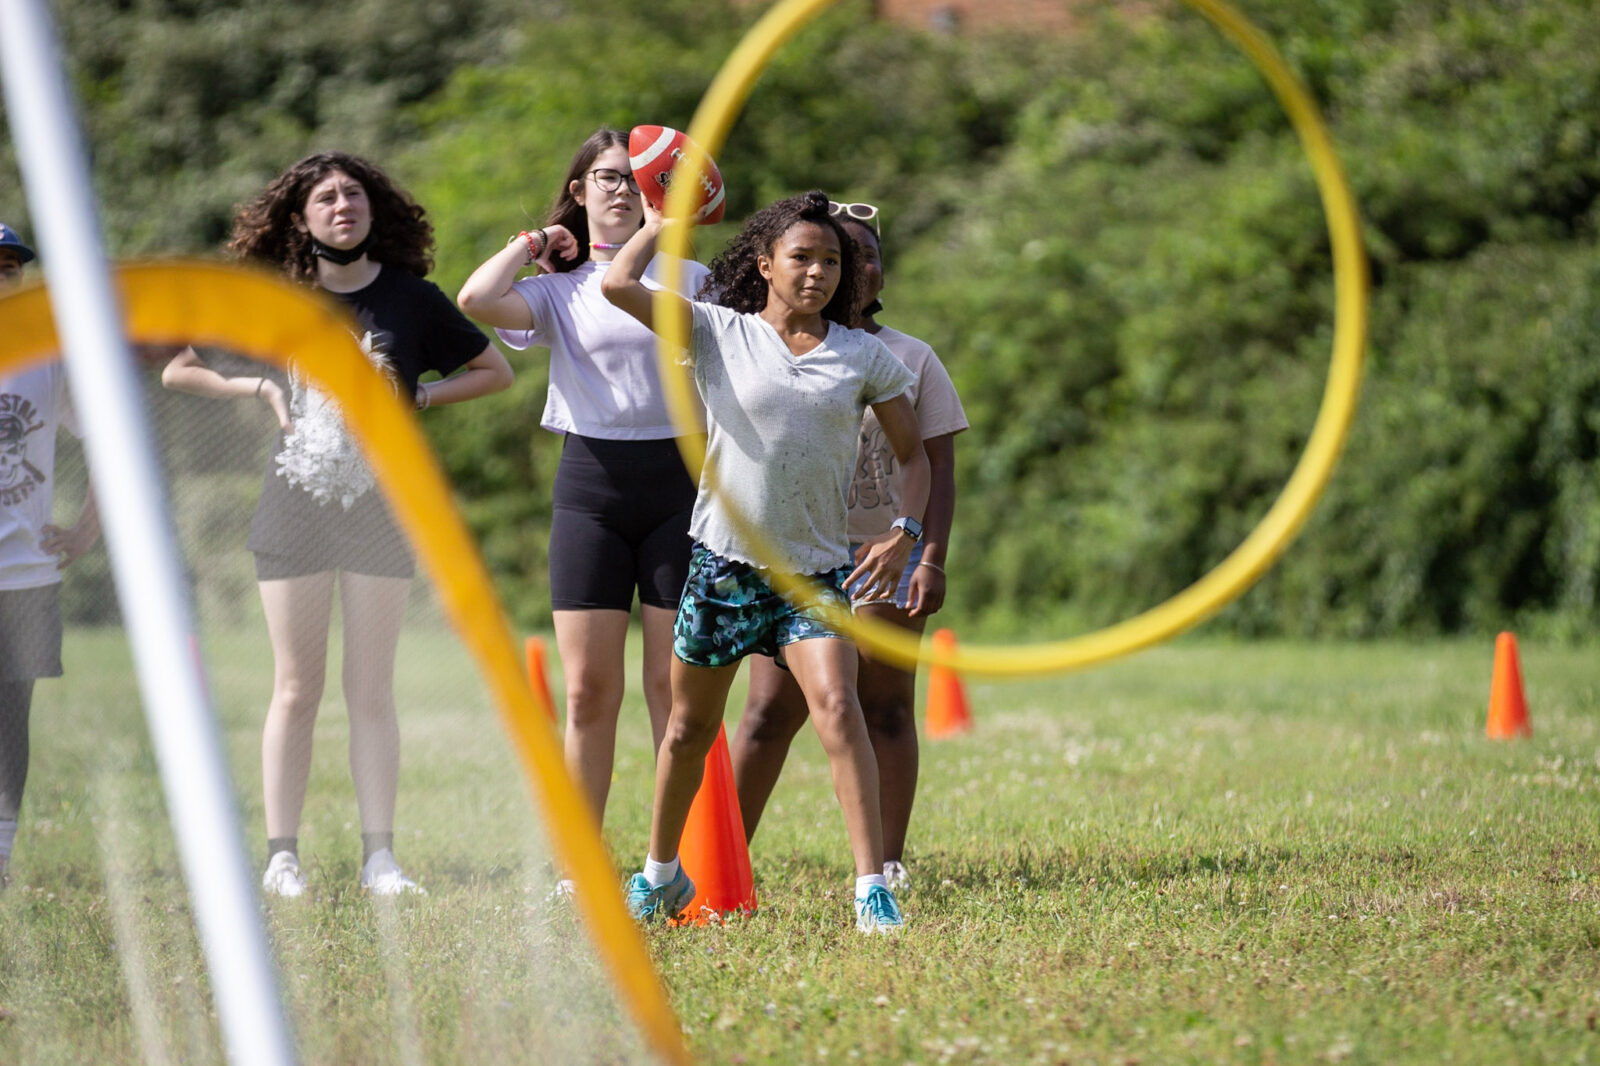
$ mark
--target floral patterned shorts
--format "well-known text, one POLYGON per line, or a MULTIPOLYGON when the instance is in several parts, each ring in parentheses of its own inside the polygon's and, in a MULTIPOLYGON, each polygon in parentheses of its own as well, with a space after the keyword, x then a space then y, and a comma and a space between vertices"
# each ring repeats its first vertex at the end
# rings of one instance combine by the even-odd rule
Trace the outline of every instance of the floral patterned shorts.
POLYGON ((842 584, 852 567, 846 566, 812 576, 822 587, 821 597, 805 605, 795 606, 771 588, 756 567, 721 557, 697 542, 693 547, 686 584, 675 621, 674 650, 679 659, 693 666, 716 667, 731 665, 753 652, 779 658, 779 649, 797 641, 818 637, 845 639, 822 622, 820 600, 825 598, 841 609, 849 609, 842 584))

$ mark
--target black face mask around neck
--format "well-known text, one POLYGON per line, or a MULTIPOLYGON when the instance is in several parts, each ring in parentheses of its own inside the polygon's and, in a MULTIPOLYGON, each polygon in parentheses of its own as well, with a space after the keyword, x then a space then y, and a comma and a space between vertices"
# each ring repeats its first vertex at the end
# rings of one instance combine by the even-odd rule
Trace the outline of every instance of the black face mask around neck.
POLYGON ((312 250, 314 255, 338 265, 348 265, 362 258, 372 244, 373 237, 370 230, 368 234, 357 246, 347 250, 335 249, 312 236, 312 250))

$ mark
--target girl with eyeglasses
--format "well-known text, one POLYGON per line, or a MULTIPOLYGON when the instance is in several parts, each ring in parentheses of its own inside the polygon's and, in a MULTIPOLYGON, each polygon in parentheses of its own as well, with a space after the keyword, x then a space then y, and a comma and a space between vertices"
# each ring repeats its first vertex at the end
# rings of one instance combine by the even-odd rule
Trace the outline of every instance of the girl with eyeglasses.
MULTIPOLYGON (((932 349, 926 343, 876 321, 883 283, 877 206, 831 202, 830 213, 843 224, 860 255, 864 284, 853 326, 877 337, 916 376, 907 393, 913 407, 932 478, 922 534, 894 590, 874 597, 852 587, 854 611, 921 634, 928 618, 943 606, 946 586, 944 566, 955 501, 953 440, 969 426, 950 376, 932 349)), ((884 840, 884 872, 890 887, 900 891, 910 886, 903 855, 917 782, 919 754, 915 715, 915 673, 862 652, 857 684, 859 696, 878 769, 884 840)), ((791 676, 766 657, 753 658, 746 707, 730 749, 746 836, 752 839, 790 748, 807 715, 805 698, 791 676)), ((870 409, 862 419, 854 480, 849 489, 849 537, 856 547, 887 531, 902 509, 903 477, 876 417, 870 409)))
MULTIPOLYGON (((753 654, 772 655, 794 677, 830 762, 835 790, 844 814, 854 863, 856 927, 867 933, 895 931, 904 923, 884 876, 877 767, 856 691, 857 648, 828 627, 819 609, 824 601, 846 606, 845 588, 858 583, 868 594, 887 595, 897 586, 919 533, 928 493, 928 468, 907 390, 914 377, 879 339, 848 327, 858 302, 861 254, 819 192, 778 202, 752 216, 741 235, 711 264, 710 302, 687 302, 680 309, 692 322, 689 362, 708 414, 707 470, 690 524, 695 550, 675 625, 671 722, 659 751, 650 843, 644 870, 628 882, 628 907, 639 921, 670 919, 694 898, 694 884, 677 859, 680 838, 741 659, 753 654), (873 410, 896 461, 905 470, 898 517, 852 558, 846 511, 862 414, 873 410), (781 561, 763 558, 729 517, 730 506, 742 513, 780 554, 789 571, 812 576, 816 599, 794 603, 774 591, 766 568, 781 561)), ((602 286, 608 298, 647 326, 656 327, 653 292, 641 282, 663 222, 650 211, 646 225, 625 247, 602 286)))
MULTIPOLYGON (((566 762, 599 819, 603 819, 613 768, 616 729, 625 687, 624 647, 636 590, 643 634, 643 686, 655 744, 660 745, 670 707, 669 667, 672 621, 689 567, 689 521, 696 491, 680 457, 657 370, 656 339, 650 331, 606 300, 600 287, 620 249, 641 229, 643 200, 631 173, 625 132, 603 127, 579 148, 542 227, 515 235, 469 277, 457 299, 465 313, 490 326, 515 350, 538 346, 550 349, 549 391, 541 425, 565 437, 554 489, 548 564, 555 636, 567 684, 566 762), (543 272, 518 279, 524 269, 536 264, 543 272)), ((690 261, 681 272, 689 292, 698 287, 707 269, 690 261)), ((652 263, 643 284, 655 288, 656 265, 652 263)), ((571 883, 562 881, 556 891, 569 893, 571 883)))

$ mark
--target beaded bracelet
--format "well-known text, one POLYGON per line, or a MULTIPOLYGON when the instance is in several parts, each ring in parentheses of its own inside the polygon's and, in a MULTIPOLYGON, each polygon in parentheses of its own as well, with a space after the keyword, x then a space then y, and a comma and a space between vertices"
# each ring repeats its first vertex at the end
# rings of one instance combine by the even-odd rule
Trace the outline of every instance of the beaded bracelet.
POLYGON ((544 252, 548 248, 549 240, 547 233, 543 227, 535 231, 539 242, 535 244, 535 234, 527 231, 521 231, 518 235, 528 246, 529 253, 527 263, 531 264, 536 261, 544 252))

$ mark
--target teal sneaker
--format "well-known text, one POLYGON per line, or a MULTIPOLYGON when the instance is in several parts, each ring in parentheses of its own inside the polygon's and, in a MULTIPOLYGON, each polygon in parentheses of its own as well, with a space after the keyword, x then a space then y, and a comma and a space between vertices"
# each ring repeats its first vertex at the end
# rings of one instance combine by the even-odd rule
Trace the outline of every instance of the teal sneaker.
POLYGON ((696 886, 680 866, 675 878, 664 886, 652 887, 642 873, 633 875, 626 887, 626 899, 628 912, 636 920, 642 922, 662 922, 678 916, 693 899, 696 893, 696 886))
POLYGON ((904 927, 904 920, 894 896, 888 889, 875 885, 869 889, 867 895, 854 900, 858 931, 866 933, 895 933, 904 927))

